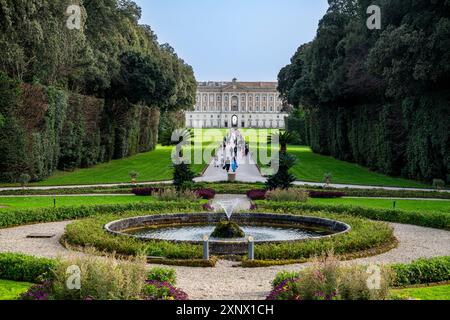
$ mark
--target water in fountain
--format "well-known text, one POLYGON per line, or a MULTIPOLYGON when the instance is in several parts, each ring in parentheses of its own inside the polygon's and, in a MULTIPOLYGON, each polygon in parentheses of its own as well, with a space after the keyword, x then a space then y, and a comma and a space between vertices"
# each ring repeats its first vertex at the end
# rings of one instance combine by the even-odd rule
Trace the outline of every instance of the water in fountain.
POLYGON ((225 200, 217 202, 222 208, 224 210, 227 217, 228 221, 230 221, 235 208, 238 204, 238 200, 236 199, 232 199, 234 200, 225 200))

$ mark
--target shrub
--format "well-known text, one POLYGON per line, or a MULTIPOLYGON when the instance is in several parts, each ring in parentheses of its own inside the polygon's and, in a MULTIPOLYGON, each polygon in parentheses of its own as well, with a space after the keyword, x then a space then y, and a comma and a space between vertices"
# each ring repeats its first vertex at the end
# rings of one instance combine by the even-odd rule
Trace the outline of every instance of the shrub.
POLYGON ((176 288, 171 284, 167 282, 163 282, 151 280, 147 280, 144 289, 144 299, 149 300, 174 300, 181 301, 188 300, 188 295, 181 290, 176 288))
POLYGON ((296 181, 296 177, 292 175, 289 171, 295 164, 297 160, 295 156, 289 154, 281 153, 280 155, 278 171, 273 175, 269 177, 266 183, 266 186, 268 190, 280 188, 283 189, 287 189, 291 187, 293 182, 296 181))
POLYGON ((392 210, 341 205, 337 206, 317 204, 308 204, 288 202, 281 203, 271 202, 263 202, 259 204, 266 210, 286 212, 312 212, 323 211, 333 213, 339 215, 343 215, 368 218, 374 220, 401 223, 441 229, 450 230, 450 215, 446 213, 436 212, 415 212, 396 210, 392 210))
POLYGON ((277 274, 275 278, 272 282, 272 287, 274 288, 278 286, 283 282, 287 280, 289 280, 289 281, 298 279, 300 274, 299 272, 293 272, 284 271, 277 273, 277 274))
POLYGON ((445 186, 445 181, 441 179, 434 179, 432 184, 434 189, 438 190, 442 190, 445 186))
POLYGON ((131 258, 127 260, 116 260, 114 256, 102 257, 88 255, 84 257, 74 257, 59 261, 54 271, 55 275, 50 296, 53 300, 83 300, 87 299, 94 300, 134 300, 140 298, 142 294, 145 282, 146 274, 146 267, 144 258, 131 258), (81 285, 79 290, 67 288, 67 271, 74 266, 80 269, 81 285))
POLYGON ((132 193, 138 196, 151 196, 162 191, 162 189, 161 188, 157 188, 150 187, 146 188, 136 188, 132 189, 132 193))
POLYGON ((295 188, 291 188, 293 189, 276 189, 268 191, 266 195, 266 199, 268 200, 280 202, 282 201, 295 202, 307 202, 309 198, 309 194, 306 190, 295 188))
POLYGON ((0 279, 24 282, 38 283, 44 279, 52 277, 51 270, 55 266, 56 262, 53 260, 19 254, 9 253, 0 253, 0 279))
POLYGON ((325 173, 323 177, 323 181, 328 187, 332 182, 333 177, 332 173, 325 173))
POLYGON ((278 274, 273 283, 274 289, 267 298, 269 300, 386 300, 389 296, 389 285, 391 281, 391 274, 388 268, 381 267, 381 280, 379 289, 370 289, 367 283, 370 274, 366 272, 366 267, 358 266, 343 267, 332 254, 316 262, 311 266, 297 273, 289 273, 285 272, 278 274))
POLYGON ((175 270, 170 268, 165 268, 155 267, 151 269, 150 269, 147 274, 147 280, 163 282, 170 283, 168 284, 175 285, 176 283, 176 272, 175 270))
POLYGON ((195 192, 199 198, 207 200, 211 200, 215 198, 216 192, 212 189, 196 189, 195 192))
POLYGON ((396 275, 395 277, 394 286, 406 286, 441 282, 450 281, 450 256, 442 257, 427 259, 421 259, 409 264, 395 264, 391 266, 396 275))
POLYGON ((22 187, 26 187, 29 182, 30 182, 31 178, 32 177, 28 174, 21 174, 19 177, 18 181, 21 185, 22 187))
POLYGON ((180 164, 174 165, 174 181, 173 183, 175 187, 179 190, 187 183, 193 183, 193 178, 194 180, 195 175, 190 169, 189 165, 188 165, 183 162, 180 164))
POLYGON ((12 211, 5 211, 0 214, 0 228, 4 228, 39 222, 39 223, 61 221, 86 218, 98 215, 122 213, 130 211, 154 211, 159 212, 182 211, 188 211, 194 209, 200 210, 201 206, 199 202, 190 202, 186 201, 182 202, 162 202, 140 203, 136 203, 108 205, 96 205, 76 207, 44 208, 12 211))
POLYGON ((177 191, 177 189, 173 188, 167 188, 167 189, 160 191, 156 196, 158 200, 163 201, 194 201, 198 200, 198 196, 196 192, 194 191, 187 190, 181 191, 177 191))
POLYGON ((221 239, 243 238, 245 237, 245 233, 244 232, 239 226, 237 223, 230 221, 221 221, 216 225, 215 229, 211 235, 212 238, 221 239))
POLYGON ((247 197, 254 201, 259 200, 264 200, 266 199, 266 195, 267 191, 263 190, 251 190, 247 192, 247 197))
MULTIPOLYGON (((106 223, 123 218, 140 216, 154 214, 161 214, 165 209, 160 210, 140 212, 131 211, 120 215, 104 215, 89 219, 77 221, 68 225, 63 239, 66 243, 75 247, 94 247, 98 250, 128 256, 138 256, 142 255, 176 260, 203 259, 202 250, 201 246, 189 244, 179 244, 163 241, 145 241, 128 237, 121 237, 112 235, 105 231, 103 227, 106 223)), ((166 210, 172 213, 187 211, 173 208, 166 210)), ((161 259, 164 264, 166 263, 161 259)))
POLYGON ((132 171, 129 172, 129 175, 132 180, 134 180, 138 178, 139 174, 137 171, 132 170, 132 171))
POLYGON ((329 191, 319 191, 311 190, 309 191, 308 192, 310 197, 313 198, 339 198, 347 196, 345 192, 329 191))

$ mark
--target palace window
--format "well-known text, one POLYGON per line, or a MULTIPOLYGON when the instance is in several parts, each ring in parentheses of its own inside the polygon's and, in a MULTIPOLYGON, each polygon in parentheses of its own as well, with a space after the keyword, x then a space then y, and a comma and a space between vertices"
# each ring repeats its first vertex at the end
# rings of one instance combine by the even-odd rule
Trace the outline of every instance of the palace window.
POLYGON ((203 101, 206 102, 207 102, 207 95, 204 95, 203 97, 203 101))
POLYGON ((256 96, 256 102, 259 103, 260 101, 260 97, 258 96, 256 96))
POLYGON ((210 95, 210 103, 213 103, 214 101, 214 95, 210 95))

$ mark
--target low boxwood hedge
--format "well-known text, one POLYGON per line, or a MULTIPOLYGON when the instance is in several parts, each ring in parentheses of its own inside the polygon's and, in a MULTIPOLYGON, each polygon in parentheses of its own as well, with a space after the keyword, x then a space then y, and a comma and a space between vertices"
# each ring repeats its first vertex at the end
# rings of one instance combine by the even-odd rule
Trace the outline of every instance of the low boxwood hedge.
POLYGON ((7 253, 0 253, 0 279, 13 281, 37 283, 46 278, 51 277, 51 271, 54 267, 57 261, 43 258, 38 258, 31 256, 21 254, 7 253))
MULTIPOLYGON (((309 216, 315 216, 338 219, 351 225, 353 229, 348 233, 318 240, 281 244, 273 244, 255 245, 255 258, 259 260, 294 260, 310 258, 333 249, 338 254, 350 254, 386 246, 396 242, 392 229, 385 223, 371 221, 366 219, 348 216, 339 216, 323 212, 308 213, 309 216)), ((101 251, 114 252, 125 255, 141 255, 154 256, 177 260, 202 258, 202 247, 198 245, 180 244, 162 241, 143 241, 138 239, 111 235, 103 229, 105 224, 114 220, 142 215, 142 212, 129 212, 119 215, 106 215, 75 222, 67 226, 64 241, 73 246, 93 246, 101 251)), ((145 215, 152 214, 146 211, 145 215)), ((305 214, 299 212, 293 214, 305 214)))
POLYGON ((392 269, 394 270, 396 275, 394 283, 394 286, 408 286, 421 284, 436 283, 450 281, 450 256, 445 257, 440 257, 428 259, 421 259, 409 264, 396 264, 392 265, 392 269))
POLYGON ((97 205, 76 207, 44 208, 21 210, 16 210, 1 212, 0 217, 0 228, 6 228, 28 224, 62 221, 86 218, 98 215, 109 214, 118 214, 129 211, 162 211, 169 212, 172 210, 176 212, 185 211, 189 211, 193 209, 200 210, 203 202, 193 202, 181 201, 179 202, 162 202, 140 203, 119 204, 109 205, 97 205))
POLYGON ((133 211, 125 212, 119 215, 108 214, 74 222, 66 227, 66 233, 61 240, 71 246, 80 247, 94 247, 100 251, 114 252, 120 255, 133 256, 143 255, 168 259, 180 260, 187 259, 202 259, 203 255, 202 246, 186 244, 179 244, 163 241, 144 241, 130 237, 112 235, 104 230, 104 225, 112 221, 122 219, 128 217, 132 217, 155 214, 160 214, 166 212, 174 213, 187 211, 188 210, 148 210, 144 212, 140 211, 133 211))
POLYGON ((324 211, 336 214, 367 218, 372 220, 392 222, 415 225, 446 230, 450 230, 450 213, 428 212, 410 212, 398 210, 390 210, 382 209, 340 205, 327 205, 303 203, 294 203, 284 202, 280 203, 264 201, 257 201, 258 207, 263 209, 283 212, 296 211, 311 212, 320 211, 324 211))

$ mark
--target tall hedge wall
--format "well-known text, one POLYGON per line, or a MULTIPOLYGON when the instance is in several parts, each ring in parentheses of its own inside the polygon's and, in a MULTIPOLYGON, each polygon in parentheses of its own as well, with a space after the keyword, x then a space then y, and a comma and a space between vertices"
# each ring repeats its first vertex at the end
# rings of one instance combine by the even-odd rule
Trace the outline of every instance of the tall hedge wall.
POLYGON ((141 152, 153 150, 156 145, 159 122, 159 109, 142 106, 131 106, 125 109, 125 114, 108 126, 104 125, 106 119, 111 117, 106 110, 104 100, 69 92, 52 87, 22 83, 0 74, 0 113, 3 119, 0 130, 0 181, 17 182, 21 174, 28 174, 33 181, 41 180, 51 175, 56 169, 67 170, 82 167, 87 167, 116 158, 121 158, 141 152))
POLYGON ((386 174, 427 181, 442 179, 450 183, 450 75, 450 3, 446 1, 423 0, 419 1, 387 0, 329 0, 329 9, 319 23, 317 35, 312 42, 300 46, 288 65, 279 72, 279 90, 284 100, 295 106, 306 122, 307 134, 300 128, 296 129, 312 147, 315 152, 333 156, 343 160, 355 162, 386 174), (369 30, 366 24, 368 18, 367 9, 370 5, 378 5, 382 11, 381 30, 369 30))

